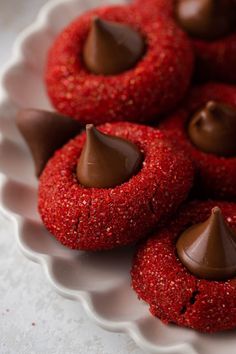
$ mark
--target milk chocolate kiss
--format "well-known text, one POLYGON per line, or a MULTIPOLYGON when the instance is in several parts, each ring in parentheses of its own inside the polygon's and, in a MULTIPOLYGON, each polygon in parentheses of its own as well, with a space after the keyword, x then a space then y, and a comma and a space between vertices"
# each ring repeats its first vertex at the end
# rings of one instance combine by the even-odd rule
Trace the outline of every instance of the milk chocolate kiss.
POLYGON ((41 110, 31 109, 23 109, 18 113, 16 123, 30 150, 34 161, 36 177, 39 177, 43 170, 47 162, 54 152, 61 147, 82 130, 82 126, 77 122, 70 118, 56 113, 41 110))
POLYGON ((208 220, 203 223, 195 225, 186 230, 179 238, 177 244, 177 252, 181 261, 190 272, 201 278, 212 280, 225 280, 236 276, 236 234, 229 226, 226 222, 219 208, 216 207, 212 209, 212 213, 208 220))
POLYGON ((236 107, 213 101, 209 101, 203 108, 196 112, 194 116, 191 119, 188 125, 188 134, 193 144, 203 152, 210 153, 225 157, 232 157, 236 156, 236 107))
POLYGON ((86 187, 109 188, 117 186, 129 180, 132 176, 138 172, 142 161, 142 155, 137 146, 127 140, 113 136, 103 134, 99 131, 91 124, 86 126, 86 141, 77 165, 77 177, 79 182, 86 187))
POLYGON ((176 18, 181 27, 188 33, 192 36, 200 39, 207 40, 214 40, 229 34, 236 30, 236 4, 235 0, 177 0, 175 10, 176 14, 176 18))
POLYGON ((144 52, 144 41, 141 35, 137 31, 126 25, 101 19, 97 17, 93 19, 91 28, 84 46, 83 56, 85 64, 88 70, 95 74, 108 75, 115 75, 134 67, 137 62, 142 56, 144 52))

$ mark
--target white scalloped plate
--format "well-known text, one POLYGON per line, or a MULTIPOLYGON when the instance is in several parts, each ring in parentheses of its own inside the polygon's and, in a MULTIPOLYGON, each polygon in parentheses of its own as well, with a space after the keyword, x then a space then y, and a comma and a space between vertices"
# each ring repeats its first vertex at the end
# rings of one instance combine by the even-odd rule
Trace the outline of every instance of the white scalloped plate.
POLYGON ((66 298, 73 299, 82 303, 88 315, 99 325, 106 329, 111 331, 128 333, 145 352, 164 354, 235 354, 236 342, 235 332, 209 336, 173 326, 165 326, 160 321, 149 314, 147 305, 138 300, 130 285, 129 273, 133 250, 129 249, 94 254, 69 250, 59 244, 44 228, 37 212, 37 182, 34 177, 33 165, 28 150, 15 127, 15 115, 18 107, 28 107, 52 109, 47 97, 43 81, 43 69, 48 48, 58 32, 77 15, 91 7, 116 2, 112 0, 54 0, 44 6, 34 24, 24 31, 19 37, 14 46, 12 58, 1 76, 0 95, 0 203, 2 211, 13 221, 16 238, 20 248, 27 257, 41 264, 45 272, 46 277, 56 291, 66 298))

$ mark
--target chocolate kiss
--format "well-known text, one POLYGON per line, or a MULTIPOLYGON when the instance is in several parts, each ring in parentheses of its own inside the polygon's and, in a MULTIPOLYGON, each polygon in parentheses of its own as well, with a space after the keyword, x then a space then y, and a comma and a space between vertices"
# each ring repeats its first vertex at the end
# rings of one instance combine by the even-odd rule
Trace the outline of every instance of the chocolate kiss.
POLYGON ((212 40, 217 39, 228 34, 236 29, 236 5, 235 0, 177 0, 176 9, 176 18, 182 28, 188 33, 192 36, 205 40, 212 40))
POLYGON ((122 24, 103 20, 97 17, 93 19, 92 26, 84 46, 83 56, 85 64, 88 70, 95 74, 108 75, 115 75, 134 67, 137 62, 142 56, 144 52, 144 41, 140 34, 129 26, 122 24))
POLYGON ((205 106, 205 107, 196 112, 190 121, 188 127, 188 132, 190 139, 195 146, 204 152, 214 154, 225 157, 231 157, 236 156, 236 108, 222 103, 218 103, 214 101, 209 101, 205 106))
POLYGON ((107 188, 118 186, 126 181, 139 171, 142 160, 142 155, 137 146, 130 142, 124 139, 104 134, 97 130, 93 125, 90 124, 86 126, 86 132, 87 134, 86 141, 77 165, 77 177, 79 182, 86 187, 107 188))
POLYGON ((22 109, 17 116, 16 122, 19 129, 30 149, 34 161, 36 177, 39 177, 43 170, 47 162, 54 152, 61 147, 82 130, 82 126, 74 120, 56 113, 41 110, 31 109, 22 109))
POLYGON ((183 233, 178 240, 177 245, 177 252, 180 259, 187 269, 195 275, 201 278, 213 280, 223 280, 228 279, 236 275, 236 234, 227 224, 219 208, 217 207, 212 209, 212 213, 208 220, 203 223, 192 226, 183 233))

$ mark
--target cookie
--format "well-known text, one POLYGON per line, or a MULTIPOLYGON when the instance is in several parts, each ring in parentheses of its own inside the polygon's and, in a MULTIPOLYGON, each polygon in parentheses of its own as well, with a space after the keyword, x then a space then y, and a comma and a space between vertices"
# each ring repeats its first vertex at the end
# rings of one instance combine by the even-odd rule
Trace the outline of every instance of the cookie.
POLYGON ((45 75, 48 93, 55 108, 60 112, 78 120, 83 124, 89 123, 98 124, 115 121, 147 122, 166 112, 170 111, 183 97, 189 85, 193 66, 193 54, 191 46, 185 34, 171 21, 164 19, 159 19, 153 22, 147 21, 136 7, 124 6, 115 6, 96 9, 82 15, 67 27, 56 39, 49 52, 45 75))
POLYGON ((92 126, 87 126, 87 139, 85 133, 81 134, 58 151, 53 158, 49 161, 40 178, 39 189, 39 211, 43 221, 48 230, 64 245, 74 249, 89 250, 105 250, 133 243, 146 236, 159 224, 172 214, 186 198, 193 182, 193 165, 181 150, 174 148, 164 134, 154 128, 128 123, 108 123, 92 131, 96 139, 96 145, 88 134, 92 126), (107 181, 105 170, 109 175, 113 172, 113 167, 109 170, 109 164, 112 163, 108 153, 110 146, 115 151, 113 157, 113 166, 119 164, 119 169, 115 169, 115 176, 111 174, 107 181), (131 170, 123 172, 124 163, 130 165, 135 156, 137 163, 133 164, 131 170), (136 149, 142 153, 141 163, 136 149), (121 179, 116 180, 117 173, 122 179, 126 173, 125 180, 121 179), (125 150, 128 161, 121 156, 125 150), (99 144, 99 151, 93 149, 99 144), (104 158, 108 160, 108 167, 104 158), (97 188, 92 187, 96 183, 97 188))
POLYGON ((161 17, 165 17, 176 21, 183 30, 185 30, 191 39, 197 59, 196 80, 203 81, 215 80, 222 81, 229 83, 236 83, 236 74, 234 69, 236 58, 236 5, 235 1, 227 0, 221 0, 217 1, 213 0, 206 1, 202 0, 191 0, 191 4, 189 0, 181 0, 177 1, 167 0, 136 0, 135 4, 140 8, 140 12, 144 7, 144 15, 151 20, 161 17), (191 6, 193 10, 189 11, 191 6))
POLYGON ((219 280, 205 278, 220 269, 212 267, 207 269, 207 273, 200 272, 208 267, 203 262, 205 255, 211 266, 214 262, 223 266, 220 270, 230 270, 224 262, 235 261, 235 257, 230 257, 236 250, 236 204, 224 202, 210 201, 206 202, 193 202, 183 207, 171 223, 160 230, 152 237, 140 246, 134 258, 131 274, 132 278, 132 286, 140 298, 149 304, 151 313, 167 324, 172 323, 182 326, 189 327, 202 332, 211 333, 236 328, 236 286, 235 275, 236 264, 229 264, 235 273, 228 278, 214 274, 214 278, 219 278, 219 280), (188 229, 188 234, 185 240, 185 247, 190 237, 196 236, 196 231, 204 225, 205 233, 201 240, 197 239, 192 250, 188 248, 191 258, 199 257, 190 271, 187 267, 193 259, 185 257, 186 265, 179 259, 178 252, 182 257, 180 240, 183 241, 183 232, 188 229), (212 254, 210 248, 206 248, 206 235, 211 246, 224 241, 228 245, 224 248, 220 247, 218 252, 225 257, 216 260, 218 254, 212 254), (217 236, 209 231, 216 230, 219 222, 227 232, 231 233, 232 238, 227 240, 228 235, 217 236), (193 270, 202 276, 194 275, 193 270), (217 214, 220 208, 223 214, 217 214), (209 218, 212 209, 213 215, 209 218), (198 224, 195 228, 190 226, 198 224))
POLYGON ((221 198, 234 201, 236 197, 235 180, 236 182, 236 149, 235 142, 236 128, 235 124, 236 104, 236 91, 235 87, 223 84, 211 83, 201 86, 197 86, 190 92, 189 96, 178 111, 161 123, 160 129, 168 133, 169 137, 174 141, 183 146, 191 155, 197 170, 197 174, 196 184, 199 195, 221 198), (207 144, 215 145, 210 150, 203 146, 203 141, 207 144), (196 129, 191 132, 188 131, 192 120, 196 129), (223 104, 229 106, 225 113, 223 108, 218 106, 223 104), (230 149, 231 143, 231 151, 219 151, 220 148, 230 149), (216 103, 215 114, 213 105, 211 109, 212 101, 216 103), (197 124, 202 124, 203 129, 197 126, 197 124), (213 113, 209 115, 209 111, 213 111, 213 113), (193 121, 195 115, 195 123, 193 121), (206 134, 206 130, 210 132, 206 134), (201 135, 201 143, 199 140, 201 135))

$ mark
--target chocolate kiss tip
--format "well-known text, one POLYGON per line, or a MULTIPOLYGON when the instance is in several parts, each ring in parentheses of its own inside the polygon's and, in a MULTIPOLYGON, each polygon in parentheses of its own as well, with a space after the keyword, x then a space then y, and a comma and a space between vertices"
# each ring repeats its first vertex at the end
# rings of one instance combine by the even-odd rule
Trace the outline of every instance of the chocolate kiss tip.
POLYGON ((195 275, 201 278, 212 280, 226 280, 236 276, 236 234, 228 225, 223 216, 220 208, 217 206, 212 209, 210 217, 203 223, 192 226, 180 235, 176 245, 179 258, 186 268, 195 275))
POLYGON ((91 131, 94 127, 95 129, 94 124, 87 124, 86 127, 86 131, 91 131))
POLYGON ((101 28, 103 28, 103 20, 98 16, 94 16, 92 19, 92 27, 94 27, 99 30, 101 28))
POLYGON ((102 133, 91 124, 86 126, 87 137, 77 165, 77 178, 81 185, 86 187, 103 188, 112 188, 125 182, 135 174, 137 173, 142 161, 142 155, 136 145, 124 139, 102 133))
POLYGON ((206 108, 211 111, 215 111, 214 110, 217 106, 217 102, 215 101, 208 101, 206 105, 206 108))
POLYGON ((217 206, 212 209, 212 214, 222 214, 221 209, 217 206))
POLYGON ((103 27, 103 24, 106 22, 103 20, 98 16, 94 16, 92 19, 92 21, 93 25, 99 27, 103 27))
POLYGON ((99 16, 94 16, 92 20, 94 24, 95 22, 95 24, 101 22, 101 20, 99 16))

